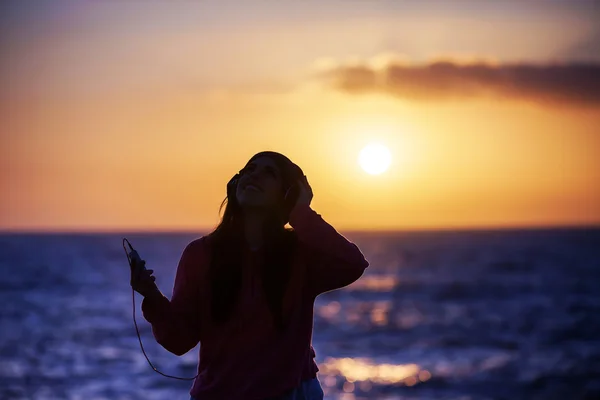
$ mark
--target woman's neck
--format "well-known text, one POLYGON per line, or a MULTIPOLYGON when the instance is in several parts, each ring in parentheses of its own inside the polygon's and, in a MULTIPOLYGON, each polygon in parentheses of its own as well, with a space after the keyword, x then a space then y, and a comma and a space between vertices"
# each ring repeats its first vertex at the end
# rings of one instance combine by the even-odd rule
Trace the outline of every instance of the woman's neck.
POLYGON ((244 232, 245 240, 248 245, 251 249, 256 249, 260 248, 263 244, 264 237, 263 236, 263 228, 265 221, 265 214, 261 212, 257 211, 247 211, 244 216, 244 232))

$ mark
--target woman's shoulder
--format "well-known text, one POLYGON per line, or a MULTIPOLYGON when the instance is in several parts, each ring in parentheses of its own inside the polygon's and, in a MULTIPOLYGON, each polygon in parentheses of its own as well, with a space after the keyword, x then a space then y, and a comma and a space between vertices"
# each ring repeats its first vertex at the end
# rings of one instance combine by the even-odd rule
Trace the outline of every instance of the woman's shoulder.
POLYGON ((205 261, 208 259, 210 251, 210 244, 211 238, 207 235, 203 236, 200 236, 191 240, 186 246, 183 252, 183 257, 192 259, 197 262, 205 261))
POLYGON ((193 239, 188 243, 187 247, 197 249, 205 247, 210 240, 210 235, 202 235, 193 239))

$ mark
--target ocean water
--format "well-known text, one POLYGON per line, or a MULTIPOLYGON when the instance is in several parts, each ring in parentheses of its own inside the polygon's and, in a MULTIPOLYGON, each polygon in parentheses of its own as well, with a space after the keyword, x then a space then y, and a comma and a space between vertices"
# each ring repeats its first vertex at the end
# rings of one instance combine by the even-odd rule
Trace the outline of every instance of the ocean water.
MULTIPOLYGON (((357 243, 371 264, 364 276, 350 287, 320 295, 315 306, 314 344, 326 399, 600 399, 600 229, 393 233, 347 233, 347 237, 357 243)), ((132 295, 129 283, 129 271, 119 234, 0 234, 0 399, 188 399, 191 382, 171 380, 152 371, 141 351, 132 321, 132 295)), ((127 236, 156 274, 159 287, 170 296, 177 262, 184 246, 198 234, 133 234, 127 236)), ((136 294, 137 320, 148 356, 163 373, 194 377, 197 358, 197 348, 179 358, 157 345, 139 309, 141 298, 136 294)))

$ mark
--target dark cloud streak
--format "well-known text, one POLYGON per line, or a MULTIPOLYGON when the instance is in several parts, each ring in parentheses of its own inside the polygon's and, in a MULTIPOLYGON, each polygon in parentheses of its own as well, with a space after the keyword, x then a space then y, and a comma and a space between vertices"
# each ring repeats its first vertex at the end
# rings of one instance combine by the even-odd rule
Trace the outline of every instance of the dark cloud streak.
POLYGON ((419 100, 436 100, 459 99, 488 96, 499 98, 521 99, 535 102, 600 106, 600 64, 592 63, 578 63, 547 65, 521 64, 504 64, 496 65, 484 63, 461 64, 452 62, 437 62, 423 65, 408 65, 391 63, 381 69, 374 69, 366 64, 358 66, 338 67, 324 72, 322 77, 335 88, 352 94, 383 93, 406 99, 419 100))

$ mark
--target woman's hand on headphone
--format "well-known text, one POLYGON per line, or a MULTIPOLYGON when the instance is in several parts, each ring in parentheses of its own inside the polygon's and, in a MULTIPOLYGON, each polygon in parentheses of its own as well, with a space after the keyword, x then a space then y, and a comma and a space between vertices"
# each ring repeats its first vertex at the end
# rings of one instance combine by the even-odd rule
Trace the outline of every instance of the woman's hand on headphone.
POLYGON ((299 192, 298 199, 295 206, 302 205, 310 206, 313 196, 313 192, 311 187, 305 175, 302 178, 298 180, 299 192))

